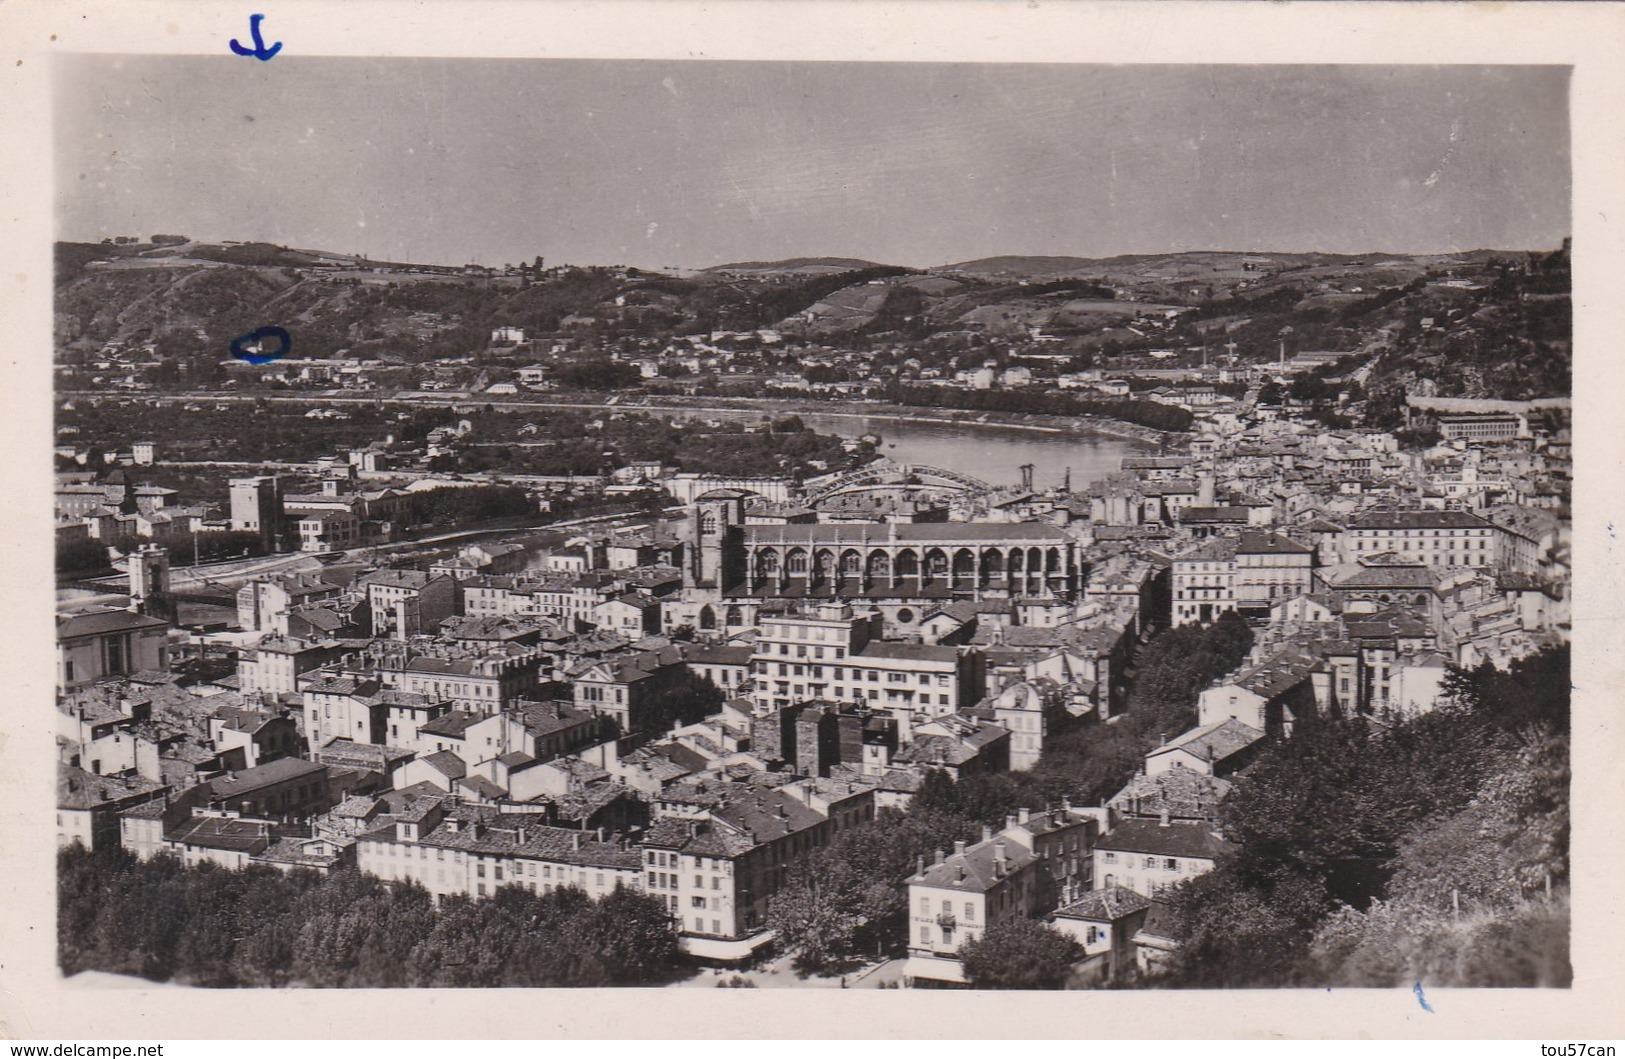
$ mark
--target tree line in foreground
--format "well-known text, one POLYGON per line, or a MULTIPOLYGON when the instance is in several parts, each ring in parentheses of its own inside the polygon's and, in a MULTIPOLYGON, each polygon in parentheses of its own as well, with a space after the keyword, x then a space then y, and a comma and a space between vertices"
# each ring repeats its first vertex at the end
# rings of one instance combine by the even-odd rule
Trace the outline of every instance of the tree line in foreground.
POLYGON ((574 888, 538 895, 516 886, 501 887, 489 900, 449 896, 437 907, 431 895, 416 883, 388 883, 351 869, 326 875, 256 866, 234 871, 209 864, 186 866, 169 854, 142 861, 121 848, 91 852, 75 844, 58 853, 58 958, 65 975, 93 969, 203 987, 529 987, 659 985, 685 974, 667 910, 657 897, 620 889, 596 901, 574 888))

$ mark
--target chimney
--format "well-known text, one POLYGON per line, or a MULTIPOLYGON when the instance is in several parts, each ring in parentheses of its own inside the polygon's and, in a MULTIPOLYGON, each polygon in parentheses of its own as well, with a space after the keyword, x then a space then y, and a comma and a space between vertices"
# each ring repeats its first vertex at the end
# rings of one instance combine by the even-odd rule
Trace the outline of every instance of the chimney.
POLYGON ((1010 829, 1016 826, 1017 822, 1017 816, 1013 815, 1007 815, 1005 819, 1005 829, 1010 829))
POLYGON ((925 856, 922 854, 917 855, 916 872, 917 875, 923 875, 925 870, 925 856))
POLYGON ((519 845, 525 845, 527 840, 527 830, 522 826, 517 829, 517 841, 519 845))
POLYGON ((1069 813, 1072 808, 1071 800, 1069 796, 1063 796, 1061 800, 1062 810, 1069 813))
POLYGON ((1165 806, 1161 812, 1159 820, 1159 826, 1166 828, 1171 826, 1171 817, 1170 810, 1165 806))
POLYGON ((965 840, 956 840, 954 844, 954 852, 955 856, 963 856, 966 849, 966 844, 965 840))
POLYGON ((1003 876, 1007 871, 1006 844, 1002 839, 995 842, 994 849, 995 876, 1003 876))
POLYGON ((1030 810, 1025 807, 1018 809, 1018 823, 1023 824, 1027 824, 1030 819, 1030 810))
POLYGON ((992 840, 993 834, 993 830, 990 826, 984 825, 982 829, 982 842, 987 842, 992 840))
POLYGON ((935 851, 935 857, 934 864, 941 865, 945 860, 945 852, 940 848, 935 851))

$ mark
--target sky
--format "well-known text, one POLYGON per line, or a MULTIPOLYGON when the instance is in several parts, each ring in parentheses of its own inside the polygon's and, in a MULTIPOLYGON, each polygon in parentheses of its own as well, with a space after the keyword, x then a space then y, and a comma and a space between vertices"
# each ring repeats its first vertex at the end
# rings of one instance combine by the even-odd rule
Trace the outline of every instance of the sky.
POLYGON ((162 233, 278 244, 437 264, 546 262, 688 268, 799 256, 842 256, 923 268, 1007 253, 1095 256, 1191 250, 1437 253, 1474 249, 1550 249, 1571 232, 1567 67, 1209 66, 434 59, 78 55, 59 58, 53 77, 58 236, 75 240, 162 233))

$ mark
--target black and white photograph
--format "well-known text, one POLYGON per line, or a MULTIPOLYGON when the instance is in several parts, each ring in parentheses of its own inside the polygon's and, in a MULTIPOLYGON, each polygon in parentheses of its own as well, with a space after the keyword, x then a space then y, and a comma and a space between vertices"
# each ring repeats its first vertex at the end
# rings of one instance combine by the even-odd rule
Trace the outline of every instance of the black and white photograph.
POLYGON ((1576 988, 1571 859, 1571 635, 1575 627, 1575 67, 1559 62, 1055 61, 311 54, 270 6, 217 18, 230 39, 199 55, 96 48, 49 55, 49 395, 54 537, 55 687, 12 705, 55 740, 54 974, 77 1005, 124 993, 640 987, 655 1005, 703 990, 815 991, 836 1020, 853 991, 1148 993, 1385 990, 1423 1021, 1445 995, 1496 989, 1505 1003, 1576 988))

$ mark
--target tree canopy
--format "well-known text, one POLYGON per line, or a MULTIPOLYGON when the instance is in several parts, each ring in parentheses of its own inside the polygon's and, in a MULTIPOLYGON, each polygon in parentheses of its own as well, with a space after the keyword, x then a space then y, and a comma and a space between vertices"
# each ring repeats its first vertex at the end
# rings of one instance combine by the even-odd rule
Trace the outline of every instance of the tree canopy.
POLYGON ((967 981, 973 988, 996 989, 1054 990, 1063 988, 1074 964, 1084 957, 1084 949, 1074 938, 1036 920, 1019 918, 989 928, 983 935, 966 943, 959 952, 967 981))
POLYGON ((58 957, 65 974, 94 969, 203 986, 440 987, 653 985, 678 977, 682 965, 668 911, 657 897, 621 889, 595 902, 574 888, 538 894, 510 884, 484 900, 452 895, 436 906, 428 892, 416 884, 388 883, 348 868, 328 875, 255 866, 235 872, 207 864, 187 868, 167 853, 143 862, 121 848, 91 852, 76 844, 58 852, 58 957))

